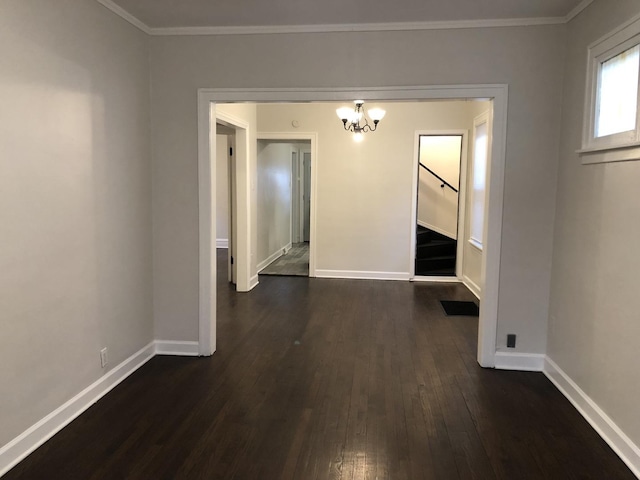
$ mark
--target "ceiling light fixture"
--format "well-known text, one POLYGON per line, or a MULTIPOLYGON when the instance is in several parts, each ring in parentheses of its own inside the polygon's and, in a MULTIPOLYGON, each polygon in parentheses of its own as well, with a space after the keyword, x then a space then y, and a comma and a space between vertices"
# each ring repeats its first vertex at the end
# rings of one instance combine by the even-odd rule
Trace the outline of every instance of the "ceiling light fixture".
POLYGON ((369 116, 373 122, 373 127, 368 123, 363 106, 364 102, 365 101, 359 100, 354 101, 355 108, 343 107, 337 109, 336 113, 343 123, 344 129, 354 133, 354 140, 358 141, 362 141, 364 132, 365 133, 376 130, 379 122, 384 117, 386 112, 382 109, 378 108, 373 108, 368 111, 369 116), (360 123, 364 120, 364 124, 360 123))

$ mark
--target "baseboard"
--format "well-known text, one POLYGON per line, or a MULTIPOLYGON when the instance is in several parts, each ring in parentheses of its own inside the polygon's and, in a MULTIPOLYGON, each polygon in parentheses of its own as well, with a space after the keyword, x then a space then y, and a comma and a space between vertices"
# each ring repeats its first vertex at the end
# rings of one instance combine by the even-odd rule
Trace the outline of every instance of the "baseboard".
POLYGON ((502 370, 529 371, 539 372, 543 371, 545 355, 543 354, 522 353, 500 352, 496 352, 495 357, 495 368, 502 370))
MULTIPOLYGON (((260 272, 271 264, 285 254, 287 246, 283 246, 277 250, 264 260, 257 264, 257 271, 260 272)), ((289 244, 289 249, 291 248, 291 244, 289 244)))
POLYGON ((640 478, 640 449, 574 381, 550 358, 545 356, 543 372, 549 379, 572 404, 629 468, 636 477, 640 478))
POLYGON ((216 248, 227 248, 229 247, 229 243, 228 239, 216 239, 216 248))
POLYGON ((450 232, 446 232, 446 231, 438 227, 434 226, 422 221, 418 220, 417 224, 423 227, 445 236, 449 238, 457 241, 457 235, 450 232))
POLYGON ((199 356, 199 343, 192 341, 175 341, 155 340, 155 354, 158 355, 191 356, 199 356))
POLYGON ((463 275, 462 281, 464 284, 476 297, 479 301, 481 298, 481 288, 467 276, 463 275))
POLYGON ((460 279, 454 276, 417 276, 419 277, 414 277, 409 281, 420 283, 422 282, 427 283, 460 283, 461 281, 460 279))
POLYGON ((353 279, 387 280, 393 280, 406 281, 410 280, 410 274, 407 272, 390 272, 368 271, 356 271, 334 270, 324 270, 316 269, 315 274, 316 278, 330 278, 353 279))
POLYGON ((251 278, 249 284, 249 292, 259 284, 259 277, 257 274, 252 277, 251 278))
POLYGON ((103 376, 14 439, 0 449, 0 476, 3 475, 40 446, 81 414, 153 357, 156 353, 155 343, 152 342, 116 366, 103 376))

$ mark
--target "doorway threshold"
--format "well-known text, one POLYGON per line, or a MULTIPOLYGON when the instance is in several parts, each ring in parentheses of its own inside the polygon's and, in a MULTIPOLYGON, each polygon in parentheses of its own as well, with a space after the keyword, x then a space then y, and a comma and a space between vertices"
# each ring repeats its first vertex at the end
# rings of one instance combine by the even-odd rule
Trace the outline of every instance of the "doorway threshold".
POLYGON ((455 276, 417 276, 410 279, 411 282, 421 282, 442 283, 462 283, 461 279, 455 276))

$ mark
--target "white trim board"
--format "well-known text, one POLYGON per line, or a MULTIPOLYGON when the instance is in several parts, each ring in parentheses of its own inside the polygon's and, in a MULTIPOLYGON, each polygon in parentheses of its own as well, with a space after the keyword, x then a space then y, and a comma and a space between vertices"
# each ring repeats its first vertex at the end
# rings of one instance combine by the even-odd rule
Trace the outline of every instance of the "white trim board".
POLYGON ((358 271, 336 270, 316 270, 316 278, 350 279, 386 280, 406 281, 410 279, 408 272, 392 272, 370 271, 358 271))
POLYGON ((116 4, 111 0, 98 0, 96 1, 108 9, 142 31, 148 35, 152 35, 152 29, 144 23, 116 4))
POLYGON ((556 363, 550 357, 545 356, 543 372, 549 379, 572 404, 629 468, 636 477, 640 478, 640 449, 622 430, 556 363))
POLYGON ((242 26, 177 27, 157 28, 148 28, 150 35, 159 36, 219 35, 285 34, 311 33, 362 32, 401 31, 442 30, 484 28, 517 27, 524 26, 557 25, 566 23, 566 17, 537 17, 531 18, 492 19, 441 21, 365 23, 351 24, 290 25, 242 26))
MULTIPOLYGON (((504 174, 506 159, 506 143, 508 99, 508 85, 504 84, 450 85, 322 88, 240 88, 198 89, 198 175, 199 197, 202 207, 199 217, 200 281, 200 294, 199 337, 201 354, 211 354, 215 349, 208 350, 208 346, 215 346, 216 319, 215 314, 215 266, 210 252, 211 236, 215 229, 215 183, 212 184, 211 153, 216 141, 209 138, 215 116, 215 103, 254 102, 258 103, 281 102, 330 101, 348 101, 358 98, 365 100, 410 100, 414 101, 471 98, 493 99, 493 136, 487 195, 488 216, 485 242, 487 246, 482 260, 483 300, 480 305, 477 360, 482 367, 491 368, 495 366, 496 338, 498 315, 498 305, 504 193, 504 174)), ((399 279, 410 280, 409 272, 365 272, 367 278, 389 279, 389 274, 399 279)), ((347 272, 325 270, 322 274, 341 276, 348 274, 361 279, 364 272, 347 272)))
POLYGON ((582 0, 582 2, 577 5, 574 9, 569 12, 565 18, 565 23, 568 23, 576 17, 591 4, 595 0, 582 0))
POLYGON ((564 17, 540 17, 466 20, 407 22, 362 23, 356 24, 286 25, 254 26, 215 26, 193 27, 151 27, 146 24, 110 0, 96 0, 102 5, 110 10, 148 35, 159 36, 216 35, 282 34, 301 33, 361 32, 390 31, 448 30, 459 29, 519 27, 566 24, 572 20, 595 0, 584 0, 579 4, 564 17))
POLYGON ((80 415, 153 357, 156 353, 155 341, 147 345, 116 366, 107 373, 25 431, 0 449, 0 477, 6 473, 40 446, 80 415))
POLYGON ((175 341, 155 340, 155 354, 158 355, 187 356, 199 356, 199 346, 198 342, 192 341, 175 341))
POLYGON ((461 283, 461 281, 458 277, 452 276, 415 276, 410 279, 411 282, 420 283, 461 283))
POLYGON ((229 248, 229 240, 227 239, 216 239, 216 248, 229 248))
POLYGON ((510 352, 496 352, 495 357, 495 368, 501 370, 524 371, 540 372, 543 371, 545 355, 543 354, 522 353, 510 352))
POLYGON ((462 281, 462 282, 476 297, 479 301, 481 298, 481 288, 472 280, 467 276, 463 274, 462 281))

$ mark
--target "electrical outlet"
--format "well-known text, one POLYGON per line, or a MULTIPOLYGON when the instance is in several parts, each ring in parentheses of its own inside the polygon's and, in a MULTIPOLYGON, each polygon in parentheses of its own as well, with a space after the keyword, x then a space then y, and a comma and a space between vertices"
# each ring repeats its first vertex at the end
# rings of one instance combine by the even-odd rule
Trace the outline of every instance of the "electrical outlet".
POLYGON ((506 346, 509 348, 515 348, 516 346, 516 335, 514 334, 508 334, 507 337, 507 342, 506 346))
POLYGON ((100 352, 101 366, 102 368, 106 367, 108 363, 107 349, 105 346, 100 352))

